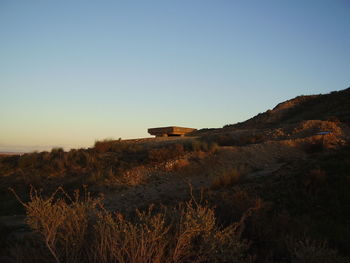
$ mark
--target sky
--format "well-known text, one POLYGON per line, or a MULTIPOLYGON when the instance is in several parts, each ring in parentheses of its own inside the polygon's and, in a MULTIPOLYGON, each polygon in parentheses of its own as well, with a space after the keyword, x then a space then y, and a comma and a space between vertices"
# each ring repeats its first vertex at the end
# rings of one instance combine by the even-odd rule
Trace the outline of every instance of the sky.
POLYGON ((92 146, 96 140, 108 138, 131 138, 148 137, 147 128, 173 125, 197 128, 217 127, 242 121, 274 107, 278 103, 299 95, 317 94, 344 89, 350 86, 350 1, 346 0, 255 0, 230 1, 218 0, 159 0, 121 1, 36 0, 30 1, 0 0, 0 151, 32 151, 61 146, 66 149, 92 146))

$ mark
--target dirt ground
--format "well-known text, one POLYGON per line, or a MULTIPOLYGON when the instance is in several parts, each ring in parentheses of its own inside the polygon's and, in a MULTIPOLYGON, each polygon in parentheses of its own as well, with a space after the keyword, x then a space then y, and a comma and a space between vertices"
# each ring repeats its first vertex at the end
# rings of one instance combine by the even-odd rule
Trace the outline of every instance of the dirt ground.
POLYGON ((306 158, 306 154, 300 149, 289 146, 285 143, 281 142, 267 142, 263 143, 239 147, 220 147, 216 153, 210 153, 198 160, 192 161, 190 160, 188 165, 177 171, 156 171, 158 174, 147 183, 134 186, 127 187, 123 189, 117 189, 109 188, 101 189, 104 194, 106 207, 113 211, 119 211, 128 212, 133 211, 137 208, 146 207, 151 204, 172 204, 189 198, 191 187, 193 191, 208 188, 211 186, 213 178, 225 172, 235 169, 246 175, 246 178, 260 176, 265 176, 276 171, 283 165, 293 160, 306 158))

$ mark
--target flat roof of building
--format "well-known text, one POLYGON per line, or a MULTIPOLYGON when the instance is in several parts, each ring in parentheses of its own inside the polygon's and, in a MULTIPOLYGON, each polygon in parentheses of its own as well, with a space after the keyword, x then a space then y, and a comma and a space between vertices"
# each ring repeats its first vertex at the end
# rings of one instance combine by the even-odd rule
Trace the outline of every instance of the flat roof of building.
POLYGON ((148 133, 150 133, 152 135, 174 135, 183 135, 194 131, 197 129, 184 127, 174 126, 166 126, 168 127, 164 127, 150 128, 148 129, 148 133))

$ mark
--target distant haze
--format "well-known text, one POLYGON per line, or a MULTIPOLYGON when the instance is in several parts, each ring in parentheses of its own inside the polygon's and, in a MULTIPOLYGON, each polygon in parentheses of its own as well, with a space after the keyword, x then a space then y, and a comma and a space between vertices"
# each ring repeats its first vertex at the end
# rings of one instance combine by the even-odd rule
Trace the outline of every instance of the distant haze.
POLYGON ((293 1, 223 1, 190 0, 168 1, 29 1, 3 0, 0 4, 0 151, 28 151, 49 149, 56 146, 62 146, 66 148, 92 146, 96 139, 148 137, 147 128, 173 125, 197 128, 218 127, 246 119, 275 106, 279 102, 301 95, 325 93, 350 87, 350 15, 350 2, 345 0, 293 1))

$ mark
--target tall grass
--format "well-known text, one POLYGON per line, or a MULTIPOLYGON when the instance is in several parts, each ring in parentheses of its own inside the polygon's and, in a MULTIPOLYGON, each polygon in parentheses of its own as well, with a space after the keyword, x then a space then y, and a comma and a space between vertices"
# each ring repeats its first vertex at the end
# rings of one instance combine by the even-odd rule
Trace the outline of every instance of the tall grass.
POLYGON ((16 195, 17 198, 25 208, 26 212, 26 222, 34 232, 38 234, 55 261, 58 262, 79 262, 82 258, 88 231, 90 217, 93 217, 97 210, 102 208, 100 198, 94 199, 86 191, 81 198, 79 191, 75 191, 74 196, 70 197, 62 188, 58 188, 52 195, 47 198, 43 198, 38 191, 32 189, 30 193, 30 201, 26 203, 22 202, 20 198, 16 195))
POLYGON ((199 204, 194 200, 181 204, 174 208, 150 206, 147 210, 143 211, 136 210, 135 215, 127 217, 120 213, 112 213, 104 209, 101 197, 94 199, 86 192, 82 198, 77 190, 72 198, 60 187, 56 192, 47 198, 43 197, 36 191, 32 189, 29 202, 23 202, 17 197, 25 208, 27 215, 26 222, 38 236, 44 246, 41 251, 38 247, 34 247, 39 255, 50 255, 49 259, 42 259, 41 262, 99 262, 103 263, 112 262, 130 263, 161 262, 247 262, 246 253, 249 246, 247 242, 241 240, 235 223, 223 228, 216 223, 215 211, 208 206, 199 204))
POLYGON ((222 174, 218 175, 215 176, 211 183, 211 189, 215 190, 216 189, 227 187, 231 186, 241 181, 244 177, 241 173, 236 170, 238 169, 231 169, 233 170, 223 172, 222 174))

